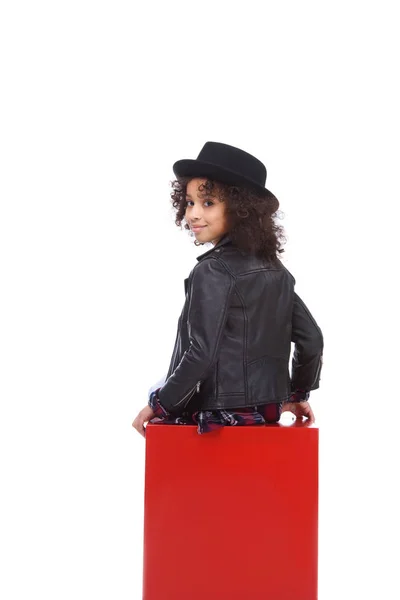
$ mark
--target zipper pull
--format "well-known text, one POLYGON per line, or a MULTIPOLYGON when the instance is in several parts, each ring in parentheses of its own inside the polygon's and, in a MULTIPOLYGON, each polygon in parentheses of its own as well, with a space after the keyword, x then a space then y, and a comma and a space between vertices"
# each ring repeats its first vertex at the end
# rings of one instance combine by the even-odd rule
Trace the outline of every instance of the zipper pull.
POLYGON ((196 390, 197 388, 197 393, 199 393, 201 381, 199 381, 198 383, 197 381, 196 390))

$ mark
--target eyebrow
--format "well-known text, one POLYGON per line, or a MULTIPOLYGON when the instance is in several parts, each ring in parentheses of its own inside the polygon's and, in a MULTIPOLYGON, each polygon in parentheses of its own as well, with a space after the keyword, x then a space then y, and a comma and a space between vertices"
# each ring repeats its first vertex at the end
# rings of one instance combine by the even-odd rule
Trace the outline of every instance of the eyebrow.
MULTIPOLYGON (((204 194, 202 198, 202 196, 200 196, 200 199, 202 199, 206 200, 210 198, 214 198, 213 199, 216 197, 210 195, 204 194)), ((186 192, 185 197, 192 199, 192 196, 186 192)))

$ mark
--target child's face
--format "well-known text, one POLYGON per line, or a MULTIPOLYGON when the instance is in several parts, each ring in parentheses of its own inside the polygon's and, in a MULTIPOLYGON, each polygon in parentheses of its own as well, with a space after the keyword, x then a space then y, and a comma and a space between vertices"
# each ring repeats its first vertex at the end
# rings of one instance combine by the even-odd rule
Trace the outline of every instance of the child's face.
POLYGON ((217 194, 212 197, 208 197, 198 190, 199 186, 207 181, 205 178, 194 178, 187 183, 186 198, 186 206, 185 219, 193 232, 197 240, 202 243, 211 242, 215 245, 223 235, 228 232, 228 227, 226 215, 226 204, 220 201, 217 194))

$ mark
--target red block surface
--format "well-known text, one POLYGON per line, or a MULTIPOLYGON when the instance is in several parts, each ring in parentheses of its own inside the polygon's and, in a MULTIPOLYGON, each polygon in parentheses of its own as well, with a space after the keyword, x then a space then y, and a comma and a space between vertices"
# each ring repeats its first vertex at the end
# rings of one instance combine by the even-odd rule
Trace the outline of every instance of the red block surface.
POLYGON ((146 450, 143 600, 317 600, 318 496, 318 428, 296 420, 290 427, 282 425, 227 427, 199 436, 195 426, 148 424, 146 432, 146 450))

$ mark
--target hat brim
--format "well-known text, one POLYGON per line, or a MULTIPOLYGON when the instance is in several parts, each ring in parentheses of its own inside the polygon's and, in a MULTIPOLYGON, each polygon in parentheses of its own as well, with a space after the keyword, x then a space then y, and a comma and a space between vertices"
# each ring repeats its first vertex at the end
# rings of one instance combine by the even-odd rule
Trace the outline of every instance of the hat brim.
POLYGON ((213 180, 232 185, 248 185, 265 194, 274 198, 276 198, 272 192, 259 183, 236 172, 227 168, 219 166, 209 162, 192 159, 183 159, 174 163, 173 168, 174 174, 178 177, 202 177, 209 178, 213 180))

